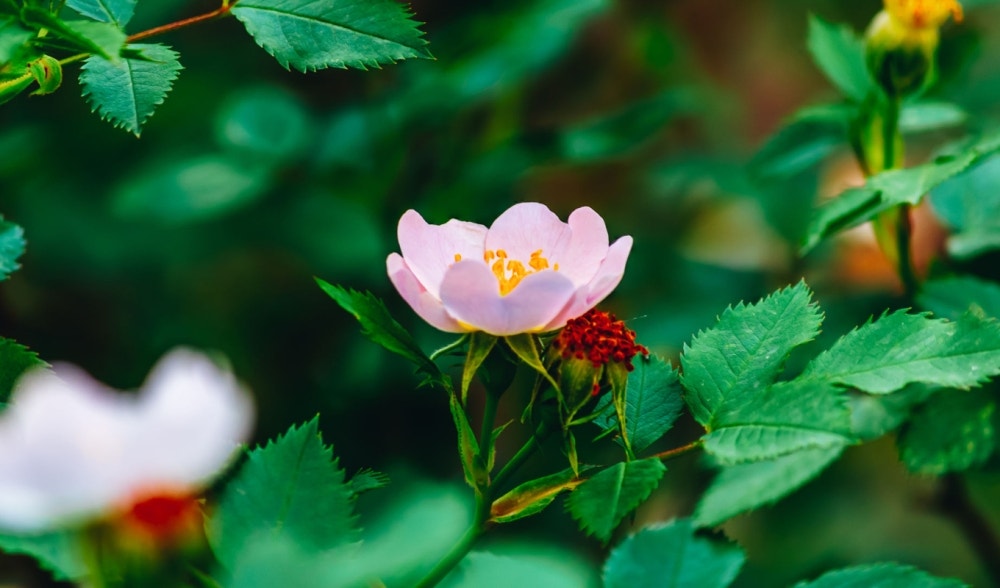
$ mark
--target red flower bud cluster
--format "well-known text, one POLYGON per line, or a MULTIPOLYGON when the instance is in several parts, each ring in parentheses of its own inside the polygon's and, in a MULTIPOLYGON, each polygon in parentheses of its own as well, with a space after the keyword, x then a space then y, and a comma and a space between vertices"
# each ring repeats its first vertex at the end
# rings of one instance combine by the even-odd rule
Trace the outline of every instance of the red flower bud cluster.
POLYGON ((595 368, 607 365, 611 362, 622 364, 631 372, 634 368, 632 361, 637 354, 649 355, 648 348, 635 342, 635 332, 626 328, 625 323, 609 313, 592 309, 582 316, 570 320, 551 344, 554 350, 558 351, 564 359, 575 358, 580 360, 589 359, 595 368))

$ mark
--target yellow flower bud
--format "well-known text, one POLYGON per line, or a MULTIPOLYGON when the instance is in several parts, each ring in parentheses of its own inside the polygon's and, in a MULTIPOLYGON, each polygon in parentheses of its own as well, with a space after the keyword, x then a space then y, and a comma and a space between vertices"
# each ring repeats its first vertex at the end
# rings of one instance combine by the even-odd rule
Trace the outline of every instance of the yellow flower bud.
POLYGON ((907 28, 914 29, 940 28, 947 20, 949 16, 953 16, 956 22, 961 22, 963 15, 962 6, 955 0, 884 0, 885 10, 890 16, 907 28))

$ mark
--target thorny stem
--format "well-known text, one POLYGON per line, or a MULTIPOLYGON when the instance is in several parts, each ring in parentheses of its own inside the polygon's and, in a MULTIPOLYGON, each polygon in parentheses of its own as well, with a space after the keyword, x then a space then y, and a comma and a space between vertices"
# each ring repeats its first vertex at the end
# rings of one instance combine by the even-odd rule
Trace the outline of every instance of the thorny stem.
POLYGON ((1000 586, 1000 539, 981 514, 972 500, 961 476, 957 474, 948 474, 941 478, 939 489, 932 505, 935 510, 948 519, 957 527, 973 550, 984 570, 992 581, 993 585, 1000 586))
POLYGON ((232 7, 236 2, 235 1, 224 0, 220 8, 207 13, 159 26, 131 35, 127 38, 127 42, 130 43, 169 32, 192 25, 217 19, 229 15, 232 7))

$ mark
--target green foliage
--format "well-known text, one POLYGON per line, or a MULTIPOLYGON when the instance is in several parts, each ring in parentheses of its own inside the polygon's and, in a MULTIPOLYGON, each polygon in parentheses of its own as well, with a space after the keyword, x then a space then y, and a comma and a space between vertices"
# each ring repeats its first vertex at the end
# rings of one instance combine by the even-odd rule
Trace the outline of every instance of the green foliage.
POLYGON ((505 586, 523 588, 578 588, 581 584, 580 574, 561 569, 545 559, 539 558, 530 558, 525 555, 514 557, 484 552, 471 552, 465 557, 460 565, 440 583, 443 588, 470 588, 478 586, 505 586))
POLYGON ((64 531, 56 531, 48 533, 33 535, 0 534, 0 551, 7 553, 28 555, 34 558, 42 568, 48 570, 56 580, 66 580, 79 579, 85 576, 87 570, 83 559, 83 555, 79 552, 80 540, 76 532, 64 531))
POLYGON ((114 125, 139 136, 144 124, 163 101, 182 68, 177 53, 164 45, 154 44, 132 44, 127 46, 125 53, 122 57, 111 60, 94 55, 87 59, 80 73, 80 81, 85 96, 102 119, 111 121, 114 125))
POLYGON ((776 133, 771 136, 754 156, 749 165, 750 170, 754 177, 765 180, 787 178, 813 167, 834 152, 847 146, 848 131, 851 119, 854 115, 854 109, 847 105, 835 104, 806 108, 795 113, 776 133))
POLYGON ((78 20, 65 21, 43 8, 25 5, 21 12, 21 20, 28 26, 37 29, 44 29, 66 44, 69 50, 95 54, 109 60, 117 59, 126 42, 126 34, 116 25, 92 21, 78 20))
POLYGON ((276 58, 282 66, 305 72, 333 67, 344 68, 351 67, 363 69, 410 58, 430 57, 423 35, 403 5, 393 0, 345 0, 337 3, 317 2, 306 0, 240 0, 231 11, 244 25, 260 46, 276 58))
POLYGON ((742 550, 736 544, 721 544, 696 535, 695 529, 690 520, 678 519, 659 525, 650 526, 627 538, 612 551, 604 567, 604 587, 609 588, 725 588, 731 584, 738 574, 745 560, 742 550))
POLYGON ((133 16, 137 0, 67 0, 66 6, 85 16, 101 22, 112 23, 121 28, 125 27, 133 16))
MULTIPOLYGON (((684 405, 679 382, 679 374, 670 364, 657 356, 652 355, 647 358, 635 358, 634 369, 629 375, 625 398, 625 414, 626 430, 634 452, 641 452, 660 439, 673 425, 684 405)), ((594 411, 601 414, 594 422, 604 430, 604 434, 609 434, 618 430, 617 416, 613 406, 611 396, 607 395, 602 399, 602 403, 594 411)))
POLYGON ((323 442, 318 430, 318 417, 304 425, 291 427, 286 434, 260 448, 251 451, 235 478, 228 483, 208 527, 210 539, 217 558, 228 567, 233 566, 248 543, 256 537, 278 538, 284 537, 313 552, 327 551, 344 545, 356 539, 355 517, 353 513, 353 492, 331 451, 323 442))
POLYGON ((882 563, 852 567, 827 573, 815 580, 797 583, 795 588, 952 588, 960 588, 966 585, 958 580, 936 578, 915 568, 898 564, 892 564, 882 563))
POLYGON ((27 371, 33 368, 47 366, 45 362, 38 358, 37 354, 26 347, 8 339, 0 337, 0 402, 6 402, 9 398, 18 379, 27 371))
POLYGON ((971 276, 954 276, 952 277, 929 280, 924 283, 917 297, 917 301, 921 307, 932 312, 939 317, 955 320, 968 312, 981 313, 994 318, 1000 318, 1000 285, 971 276))
POLYGON ((18 260, 24 252, 26 245, 23 234, 23 230, 20 226, 5 220, 0 215, 0 281, 4 280, 20 267, 18 260))
POLYGON ((693 523, 698 526, 715 526, 736 515, 776 502, 813 479, 842 454, 843 445, 804 449, 769 460, 724 467, 701 498, 693 516, 693 523))
POLYGON ((845 25, 834 25, 812 14, 809 23, 808 48, 816 62, 831 82, 848 98, 859 103, 865 100, 874 87, 873 83, 866 64, 864 42, 851 28, 845 25))
POLYGON ((996 448, 995 418, 996 414, 995 390, 956 391, 952 390, 941 390, 918 409, 902 430, 898 440, 902 460, 910 470, 918 473, 938 475, 955 471, 962 471, 981 464, 987 460, 996 448))
POLYGON ((466 402, 468 389, 475 375, 489 355, 498 341, 497 337, 481 332, 474 332, 469 335, 468 349, 462 375, 460 390, 460 396, 463 406, 466 402))
POLYGON ((603 470, 576 488, 566 501, 569 512, 579 523, 581 530, 607 543, 621 520, 644 501, 657 486, 667 468, 656 458, 636 461, 622 462, 603 470))
POLYGON ((457 434, 457 444, 464 474, 467 484, 478 492, 487 485, 489 474, 482 456, 479 444, 468 420, 468 416, 456 396, 452 393, 449 397, 449 404, 457 434))
POLYGON ((833 382, 875 394, 891 393, 913 383, 963 388, 978 386, 1000 372, 1000 323, 967 315, 954 322, 899 311, 862 326, 845 336, 807 365, 800 379, 818 382, 833 382))
MULTIPOLYGON (((582 482, 571 468, 559 472, 523 483, 494 501, 491 507, 491 521, 499 523, 510 522, 536 514, 544 509, 555 500, 558 495, 564 491, 571 490, 582 482)), ((581 473, 587 472, 586 467, 581 473)))
POLYGON ((316 277, 317 284, 345 310, 354 316, 361 324, 363 334, 379 345, 392 352, 400 355, 417 365, 419 370, 426 376, 429 382, 444 383, 444 375, 437 366, 421 349, 410 334, 392 318, 382 301, 369 292, 363 293, 330 284, 316 277))
POLYGON ((930 190, 986 161, 1000 150, 1000 137, 991 134, 955 152, 939 156, 930 163, 905 169, 888 170, 871 177, 863 187, 849 189, 819 209, 808 229, 803 246, 803 252, 808 252, 821 241, 841 231, 857 226, 874 218, 879 214, 902 204, 917 205, 930 190))
POLYGON ((969 259, 1000 247, 1000 191, 995 190, 1000 180, 1000 157, 992 157, 988 161, 951 181, 938 186, 929 197, 934 210, 951 230, 947 242, 948 253, 959 259, 969 259))
POLYGON ((357 472, 349 481, 350 488, 353 495, 357 496, 367 492, 385 487, 390 483, 390 479, 387 474, 373 470, 368 467, 357 472))
POLYGON ((297 97, 287 91, 268 87, 248 89, 227 102, 217 118, 216 133, 219 145, 254 159, 257 165, 272 165, 277 162, 295 161, 309 145, 311 127, 314 123, 305 107, 297 97))

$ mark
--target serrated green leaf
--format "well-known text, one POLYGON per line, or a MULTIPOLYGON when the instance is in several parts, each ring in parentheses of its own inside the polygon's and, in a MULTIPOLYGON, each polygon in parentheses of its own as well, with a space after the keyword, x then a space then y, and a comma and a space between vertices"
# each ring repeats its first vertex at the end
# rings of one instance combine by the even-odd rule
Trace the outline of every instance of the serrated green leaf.
POLYGON ((80 74, 80 82, 93 110, 99 113, 102 119, 108 120, 118 127, 133 133, 138 137, 141 133, 142 127, 169 92, 182 67, 178 59, 179 55, 167 46, 155 44, 135 44, 127 46, 137 57, 120 57, 113 61, 93 55, 85 61, 80 74))
POLYGON ((833 382, 875 394, 891 393, 913 383, 965 389, 980 385, 1000 372, 1000 323, 967 315, 954 322, 899 311, 867 324, 846 335, 808 364, 800 377, 802 381, 833 382))
POLYGON ((955 471, 963 471, 985 462, 996 449, 996 432, 994 426, 994 418, 996 411, 995 390, 979 390, 969 391, 941 390, 916 411, 901 432, 898 441, 902 460, 910 470, 918 473, 938 475, 955 471))
POLYGON ((795 113, 776 133, 771 136, 754 156, 749 165, 750 173, 759 180, 768 180, 788 178, 814 166, 836 151, 847 147, 848 132, 851 120, 855 115, 855 109, 845 104, 832 104, 805 108, 795 113))
POLYGON ((627 538, 612 551, 604 567, 604 588, 726 588, 735 580, 746 558, 738 545, 717 543, 696 535, 691 521, 687 519, 678 519, 659 525, 650 526, 627 538))
POLYGON ((124 28, 132 18, 137 0, 67 0, 66 6, 83 15, 104 23, 113 23, 120 27, 124 28))
POLYGON ((936 391, 935 387, 914 384, 894 393, 883 395, 872 395, 860 393, 850 394, 848 398, 851 415, 851 430, 855 437, 863 441, 876 439, 894 430, 906 421, 915 406, 923 402, 936 391))
POLYGON ((116 60, 126 44, 126 35, 117 25, 83 20, 62 20, 47 10, 36 6, 25 6, 21 12, 21 21, 28 26, 38 29, 46 29, 54 37, 68 44, 70 49, 99 55, 108 60, 116 60))
POLYGON ((377 344, 392 352, 400 355, 417 365, 419 370, 434 382, 444 382, 444 376, 437 366, 420 348, 412 336, 397 322, 392 318, 382 301, 369 292, 359 292, 330 284, 315 277, 317 283, 334 301, 358 320, 362 327, 362 333, 377 344))
POLYGON ((51 572, 55 580, 72 580, 82 578, 88 573, 80 549, 82 545, 80 537, 75 532, 61 531, 34 535, 20 535, 0 534, 0 551, 10 554, 22 554, 30 556, 36 560, 41 567, 51 572))
POLYGON ((576 488, 566 502, 569 513, 579 522, 581 530, 605 543, 609 541, 614 530, 622 519, 646 500, 657 486, 667 468, 656 458, 642 460, 619 463, 603 470, 576 488))
MULTIPOLYGON (((634 451, 641 452, 660 439, 673 425, 684 405, 678 372, 667 362, 653 354, 647 358, 635 358, 634 369, 629 375, 625 398, 626 406, 626 429, 634 451)), ((595 410, 602 415, 593 421, 608 434, 618 430, 617 418, 610 395, 606 395, 595 410)))
POLYGON ((208 524, 209 539, 220 562, 230 568, 253 537, 285 538, 312 552, 324 552, 344 545, 356 539, 355 517, 353 511, 353 491, 330 448, 324 444, 318 430, 318 417, 301 426, 292 426, 282 437, 252 451, 234 479, 227 484, 214 514, 208 524))
POLYGON ((859 103, 865 100, 875 86, 866 65, 864 42, 851 28, 845 25, 834 25, 814 15, 810 15, 809 23, 808 48, 818 66, 822 69, 829 80, 847 97, 859 103))
POLYGON ((770 460, 724 467, 703 495, 694 513, 694 523, 699 526, 712 526, 717 525, 734 516, 778 501, 814 478, 842 454, 843 445, 807 449, 789 454, 770 460))
POLYGON ((956 320, 966 313, 981 314, 995 318, 1000 318, 1000 285, 994 282, 984 280, 971 276, 954 276, 926 281, 917 296, 917 302, 923 308, 932 312, 938 317, 956 320))
POLYGON ((872 219, 880 213, 903 204, 917 205, 929 191, 983 163, 1000 150, 1000 135, 995 134, 984 138, 959 152, 941 156, 929 163, 905 169, 888 170, 869 178, 865 186, 847 190, 819 209, 810 224, 802 248, 803 253, 808 252, 821 241, 839 232, 859 225, 872 219))
POLYGON ((403 4, 391 0, 343 0, 333 3, 304 0, 241 0, 230 10, 244 25, 251 36, 284 67, 306 72, 332 67, 365 69, 410 58, 430 58, 423 35, 403 4))
POLYGON ((938 578, 912 567, 893 563, 883 563, 852 567, 830 572, 813 581, 806 581, 796 584, 794 588, 962 588, 967 585, 958 580, 938 578))
MULTIPOLYGON (((498 523, 510 522, 536 514, 552 503, 559 494, 565 491, 574 489, 583 482, 572 469, 567 469, 557 473, 523 483, 494 501, 491 506, 491 512, 490 521, 498 523)), ((585 468, 582 473, 588 470, 585 468)))
POLYGON ((804 426, 784 425, 767 425, 755 424, 724 427, 713 431, 703 437, 705 450, 718 460, 721 465, 733 465, 748 462, 772 459, 805 449, 827 448, 832 449, 842 448, 852 440, 840 434, 804 426))
POLYGON ((37 354, 26 347, 6 338, 0 338, 0 402, 6 402, 9 398, 12 391, 17 381, 24 373, 33 368, 46 367, 46 363, 38 358, 37 354))
POLYGON ((12 273, 20 268, 18 261, 25 250, 26 245, 22 228, 15 224, 5 220, 0 215, 0 281, 4 280, 12 273))
POLYGON ((801 282, 795 286, 778 291, 756 304, 748 306, 741 304, 725 311, 716 326, 695 336, 690 345, 686 345, 681 358, 683 369, 682 382, 688 393, 685 398, 696 420, 707 428, 715 428, 725 414, 754 401, 777 376, 790 352, 796 347, 814 339, 819 331, 822 315, 811 300, 811 291, 801 282))

